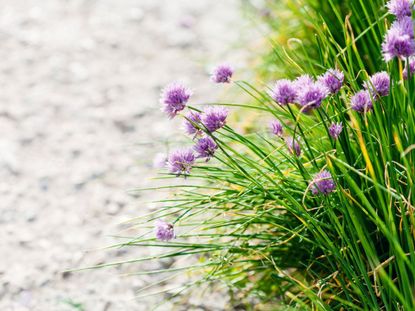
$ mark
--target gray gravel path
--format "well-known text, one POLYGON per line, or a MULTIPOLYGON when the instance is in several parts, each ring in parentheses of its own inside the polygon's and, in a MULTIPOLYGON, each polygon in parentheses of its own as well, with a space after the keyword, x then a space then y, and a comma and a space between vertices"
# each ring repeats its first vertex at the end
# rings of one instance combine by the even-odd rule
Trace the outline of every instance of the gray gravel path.
POLYGON ((241 18, 237 1, 185 0, 0 0, 0 257, 0 311, 25 310, 35 311, 64 310, 104 311, 121 310, 149 310, 151 303, 135 300, 134 291, 151 282, 149 277, 124 277, 120 275, 129 269, 107 269, 76 273, 62 274, 64 269, 121 260, 145 255, 146 250, 133 249, 113 251, 85 251, 105 246, 113 242, 108 236, 121 230, 120 223, 149 209, 149 205, 142 203, 152 197, 137 198, 127 195, 126 190, 145 185, 154 172, 151 167, 152 159, 157 152, 164 151, 165 141, 178 131, 179 123, 167 121, 160 111, 158 101, 160 88, 173 79, 182 79, 195 89, 195 101, 214 99, 221 95, 221 90, 207 83, 207 66, 221 59, 238 63, 244 53, 230 53, 229 48, 239 37, 241 18))

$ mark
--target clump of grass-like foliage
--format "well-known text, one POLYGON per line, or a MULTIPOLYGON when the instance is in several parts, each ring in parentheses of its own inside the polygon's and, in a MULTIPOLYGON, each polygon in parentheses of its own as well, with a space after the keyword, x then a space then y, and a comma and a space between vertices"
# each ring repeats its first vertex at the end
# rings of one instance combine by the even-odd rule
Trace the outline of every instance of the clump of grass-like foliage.
MULTIPOLYGON (((190 137, 188 142, 198 145, 201 136, 210 142, 193 150, 176 151, 168 158, 169 168, 163 179, 184 178, 168 188, 175 191, 172 196, 161 201, 163 205, 159 211, 141 218, 142 222, 152 224, 157 218, 157 239, 152 236, 135 237, 123 244, 127 247, 147 246, 168 248, 166 252, 149 259, 187 256, 195 260, 190 266, 171 268, 170 273, 199 270, 202 278, 176 291, 205 282, 219 282, 241 297, 258 297, 263 303, 283 303, 301 309, 326 310, 414 310, 415 268, 414 235, 415 124, 414 79, 411 74, 409 55, 399 54, 387 63, 382 58, 382 42, 394 19, 383 6, 383 1, 329 0, 325 1, 298 1, 305 6, 295 8, 299 16, 308 16, 307 25, 314 35, 306 37, 313 50, 306 48, 298 55, 290 56, 290 52, 275 46, 275 57, 288 62, 295 72, 310 74, 317 82, 290 82, 297 93, 296 99, 285 103, 276 95, 280 90, 267 80, 269 88, 231 79, 232 70, 225 65, 215 71, 214 82, 229 82, 251 97, 246 104, 220 104, 221 108, 196 107, 187 103, 191 94, 186 88, 176 84, 169 87, 164 94, 165 109, 171 118, 180 115, 185 120, 190 137), (225 120, 229 109, 242 109, 242 113, 259 112, 257 132, 239 133, 225 120), (340 90, 323 90, 325 81, 321 76, 332 67, 345 77, 334 76, 342 82, 340 90), (310 86, 306 83, 314 83, 316 87, 311 100, 304 94, 310 86), (262 126, 271 119, 275 121, 271 130, 262 126), (367 97, 363 100, 355 97, 358 92, 364 92, 367 97), (373 73, 382 71, 380 78, 370 78, 373 73), (322 90, 321 98, 313 97, 322 90), (405 68, 409 79, 404 79, 405 68)), ((293 79, 293 71, 286 74, 293 79)))

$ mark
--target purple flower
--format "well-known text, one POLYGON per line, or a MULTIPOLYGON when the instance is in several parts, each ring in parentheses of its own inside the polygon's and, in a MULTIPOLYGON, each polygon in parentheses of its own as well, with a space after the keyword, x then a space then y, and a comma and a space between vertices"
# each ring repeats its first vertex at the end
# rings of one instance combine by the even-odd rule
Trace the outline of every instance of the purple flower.
POLYGON ((303 89, 301 88, 307 87, 313 84, 314 82, 313 78, 309 75, 305 74, 297 78, 294 82, 295 88, 298 90, 303 89))
POLYGON ((382 72, 377 73, 370 77, 370 80, 365 82, 364 85, 365 89, 368 90, 375 99, 379 97, 387 96, 389 95, 390 87, 390 77, 388 73, 384 71, 382 72))
POLYGON ((281 105, 286 105, 295 102, 296 97, 297 93, 296 91, 295 84, 291 81, 286 79, 282 79, 282 80, 277 81, 273 89, 270 93, 270 95, 275 102, 281 105))
POLYGON ((154 158, 153 161, 153 168, 162 168, 166 167, 167 161, 167 155, 164 153, 157 153, 154 158))
POLYGON ((226 119, 228 114, 228 110, 222 107, 216 106, 214 107, 210 107, 206 108, 202 116, 202 122, 209 132, 213 132, 223 127, 226 123, 226 119))
POLYGON ((282 137, 283 133, 283 127, 279 120, 273 120, 270 125, 273 134, 274 134, 280 137, 282 137))
POLYGON ((211 75, 211 81, 215 82, 216 83, 230 83, 233 72, 234 72, 232 67, 226 64, 222 64, 214 68, 211 75))
POLYGON ((169 241, 175 238, 174 228, 173 224, 168 223, 162 220, 158 219, 155 223, 155 234, 157 239, 161 241, 169 241))
POLYGON ((181 84, 175 82, 166 86, 162 91, 160 102, 164 105, 163 110, 170 118, 174 118, 178 112, 182 111, 186 106, 186 104, 193 93, 187 88, 181 84))
POLYGON ((324 195, 327 195, 335 190, 336 186, 332 178, 332 175, 327 170, 323 170, 322 172, 316 174, 313 179, 310 186, 311 186, 311 191, 313 195, 316 195, 320 193, 324 195))
POLYGON ((395 57, 403 58, 407 58, 415 53, 415 49, 414 32, 412 18, 410 17, 403 17, 403 18, 394 22, 389 30, 386 35, 384 41, 382 45, 383 54, 384 58, 387 62, 391 60, 395 57))
POLYGON ((198 159, 199 158, 206 158, 206 162, 213 156, 215 152, 218 147, 216 143, 209 137, 206 137, 199 139, 194 147, 195 152, 196 151, 198 159))
POLYGON ((182 174, 188 175, 190 172, 194 163, 195 159, 195 157, 191 149, 180 149, 171 153, 168 158, 167 166, 171 173, 173 173, 179 176, 182 174))
POLYGON ((309 84, 298 90, 297 96, 297 100, 299 104, 303 107, 301 111, 307 112, 313 109, 320 107, 323 100, 327 97, 329 91, 320 81, 315 83, 309 84))
POLYGON ((337 139, 340 135, 343 129, 343 126, 341 122, 339 123, 332 123, 330 127, 329 128, 329 133, 332 138, 337 139))
POLYGON ((287 137, 286 140, 286 144, 288 149, 290 153, 294 155, 299 156, 301 155, 301 149, 299 144, 298 141, 293 139, 293 137, 287 137))
MULTIPOLYGON (((412 77, 412 76, 415 72, 415 58, 411 57, 409 61, 409 76, 412 77)), ((406 81, 408 78, 408 65, 407 63, 403 72, 403 76, 406 81)))
POLYGON ((356 111, 362 113, 369 111, 373 108, 373 104, 371 96, 368 90, 362 90, 357 93, 351 98, 351 108, 356 111))
POLYGON ((411 16, 412 15, 413 3, 414 5, 413 0, 390 0, 386 5, 390 13, 394 15, 399 19, 400 19, 407 16, 411 16))
POLYGON ((344 80, 344 73, 336 69, 329 69, 326 73, 319 78, 319 82, 323 84, 329 91, 332 94, 337 94, 341 88, 343 84, 344 80))
POLYGON ((190 135, 194 135, 192 134, 198 135, 202 133, 202 131, 196 127, 197 125, 201 123, 201 115, 199 112, 191 111, 186 114, 186 118, 183 123, 185 132, 190 135))

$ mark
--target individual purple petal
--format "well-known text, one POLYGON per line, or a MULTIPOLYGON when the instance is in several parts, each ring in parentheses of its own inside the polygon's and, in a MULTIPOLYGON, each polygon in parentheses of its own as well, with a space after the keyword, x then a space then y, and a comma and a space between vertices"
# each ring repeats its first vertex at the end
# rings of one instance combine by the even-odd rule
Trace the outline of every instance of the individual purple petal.
POLYGON ((195 155, 194 155, 192 150, 190 149, 178 149, 180 150, 176 150, 169 155, 168 159, 167 166, 170 172, 175 174, 178 176, 182 175, 182 174, 186 175, 190 174, 190 172, 194 163, 195 159, 195 155))
POLYGON ((371 94, 374 99, 385 96, 388 96, 390 91, 390 77, 388 73, 384 71, 382 72, 377 73, 370 77, 370 80, 365 82, 364 85, 365 89, 369 91, 371 94))
POLYGON ((368 112, 368 111, 372 110, 373 106, 373 103, 372 98, 368 90, 362 90, 357 93, 351 98, 351 108, 356 111, 362 113, 368 112))
POLYGON ((158 219, 155 223, 155 233, 156 237, 158 240, 167 242, 175 238, 174 228, 173 224, 168 223, 162 220, 158 219))
POLYGON ((206 158, 206 162, 207 161, 213 156, 215 152, 218 148, 217 144, 209 137, 205 137, 200 139, 199 139, 194 147, 195 152, 196 151, 198 159, 199 158, 206 158))
POLYGON ((327 170, 323 170, 323 171, 315 175, 312 182, 311 183, 310 188, 313 195, 321 194, 323 195, 327 195, 335 190, 336 186, 333 179, 331 174, 327 170))
POLYGON ((234 72, 233 68, 229 65, 225 64, 221 64, 214 68, 211 75, 211 81, 212 81, 216 83, 230 83, 231 81, 232 76, 234 72))
POLYGON ((291 81, 286 79, 282 79, 282 80, 277 81, 274 87, 270 93, 271 98, 277 103, 281 105, 286 105, 295 102, 296 96, 297 94, 295 84, 291 81))
POLYGON ((186 114, 185 119, 183 124, 185 132, 190 135, 199 135, 203 132, 198 128, 197 129, 197 125, 200 125, 201 121, 201 114, 195 111, 191 111, 186 114))
POLYGON ((320 77, 319 77, 318 81, 324 85, 328 89, 331 94, 337 94, 341 88, 343 84, 344 80, 344 73, 336 69, 329 69, 325 74, 320 77))
POLYGON ((293 137, 287 137, 286 140, 286 144, 288 149, 290 153, 294 155, 299 156, 301 155, 301 148, 297 140, 294 140, 293 137))
POLYGON ((221 128, 226 125, 226 119, 228 115, 229 111, 226 108, 218 106, 213 106, 215 107, 209 107, 205 109, 203 114, 202 115, 202 122, 203 124, 207 129, 211 133, 221 128))
POLYGON ((329 132, 330 136, 334 139, 338 139, 343 129, 343 126, 341 122, 339 123, 332 123, 330 127, 329 128, 329 132))
POLYGON ((276 135, 277 136, 282 137, 283 133, 283 126, 280 121, 276 120, 273 120, 270 125, 272 133, 276 135))
POLYGON ((165 87, 162 91, 160 101, 163 105, 163 110, 170 118, 174 118, 177 114, 185 108, 188 101, 192 94, 192 92, 182 84, 174 82, 165 87))

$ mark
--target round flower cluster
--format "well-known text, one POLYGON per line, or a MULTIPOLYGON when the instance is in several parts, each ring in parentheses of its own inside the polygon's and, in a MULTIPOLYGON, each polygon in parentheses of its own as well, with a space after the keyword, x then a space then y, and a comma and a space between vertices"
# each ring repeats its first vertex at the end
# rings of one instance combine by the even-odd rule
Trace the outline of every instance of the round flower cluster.
POLYGON ((390 0, 387 4, 390 13, 396 16, 396 20, 392 25, 386 34, 382 47, 384 60, 388 62, 397 57, 403 59, 405 59, 415 54, 415 45, 413 24, 412 15, 414 4, 414 0, 390 0))
POLYGON ((369 80, 363 83, 364 89, 355 94, 351 99, 351 108, 356 111, 361 113, 365 113, 373 109, 373 102, 381 97, 388 96, 390 91, 390 86, 391 82, 389 74, 386 72, 380 72, 371 76, 369 80))
POLYGON ((276 82, 273 88, 270 92, 270 95, 273 100, 280 105, 284 106, 290 104, 297 104, 301 106, 303 112, 307 112, 313 109, 319 108, 323 100, 325 100, 329 95, 333 95, 338 93, 342 86, 344 81, 344 74, 338 70, 334 69, 329 69, 326 73, 319 77, 316 82, 310 75, 303 75, 292 81, 287 79, 283 79, 276 82))
POLYGON ((334 181, 330 172, 326 170, 324 170, 321 172, 316 174, 313 179, 310 185, 310 188, 313 195, 321 194, 323 195, 327 195, 335 190, 336 186, 334 181))

